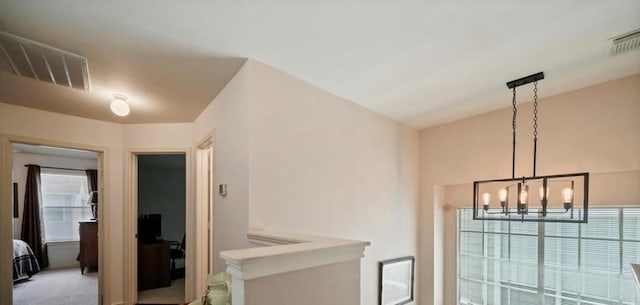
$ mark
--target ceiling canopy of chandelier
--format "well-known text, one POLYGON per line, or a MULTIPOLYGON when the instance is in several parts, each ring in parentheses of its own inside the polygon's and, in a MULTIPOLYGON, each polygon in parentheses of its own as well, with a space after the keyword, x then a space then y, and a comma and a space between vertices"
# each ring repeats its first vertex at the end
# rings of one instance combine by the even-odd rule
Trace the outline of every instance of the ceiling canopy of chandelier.
POLYGON ((576 173, 541 176, 536 176, 537 149, 538 131, 537 132, 538 108, 537 81, 544 79, 544 72, 539 72, 507 83, 507 87, 513 91, 512 142, 512 174, 510 178, 478 181, 474 181, 473 200, 473 218, 477 220, 527 221, 542 222, 563 222, 586 223, 588 219, 588 199, 589 173, 576 173), (516 119, 517 115, 516 98, 516 88, 530 83, 534 83, 533 123, 533 175, 528 177, 515 177, 516 138, 516 119), (583 203, 577 206, 573 203, 583 203))

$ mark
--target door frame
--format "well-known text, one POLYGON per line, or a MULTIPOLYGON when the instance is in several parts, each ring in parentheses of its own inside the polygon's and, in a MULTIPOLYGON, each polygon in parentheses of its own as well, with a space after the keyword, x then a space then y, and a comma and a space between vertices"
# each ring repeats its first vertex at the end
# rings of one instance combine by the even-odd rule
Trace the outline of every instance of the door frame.
POLYGON ((196 154, 196 165, 195 169, 196 175, 196 184, 195 188, 196 200, 196 268, 194 287, 197 294, 205 291, 205 287, 204 280, 209 273, 213 273, 213 203, 214 198, 213 175, 213 135, 211 134, 203 139, 197 147, 196 154))
POLYGON ((105 224, 111 220, 106 208, 111 202, 109 179, 110 175, 110 161, 111 157, 110 150, 106 147, 36 138, 5 134, 0 134, 0 156, 2 156, 0 163, 0 208, 0 281, 0 304, 13 304, 12 268, 12 255, 13 207, 11 199, 12 191, 13 149, 13 144, 29 144, 90 151, 98 154, 97 164, 99 179, 98 191, 102 202, 98 206, 98 304, 103 305, 105 295, 111 296, 111 288, 108 281, 104 281, 110 274, 110 270, 105 269, 104 265, 109 265, 109 256, 107 251, 110 247, 106 245, 112 243, 109 234, 104 228, 105 224))
POLYGON ((138 300, 137 274, 138 266, 137 260, 138 254, 136 233, 137 235, 138 203, 137 197, 138 191, 138 156, 142 155, 185 154, 185 231, 186 235, 185 276, 185 300, 193 298, 193 279, 195 270, 194 257, 194 248, 193 228, 190 224, 195 216, 194 209, 192 202, 193 193, 192 186, 192 148, 155 148, 153 149, 130 149, 126 151, 125 159, 124 188, 124 198, 125 203, 124 218, 125 227, 124 228, 124 257, 125 273, 124 277, 125 297, 125 304, 130 305, 136 304, 138 300))

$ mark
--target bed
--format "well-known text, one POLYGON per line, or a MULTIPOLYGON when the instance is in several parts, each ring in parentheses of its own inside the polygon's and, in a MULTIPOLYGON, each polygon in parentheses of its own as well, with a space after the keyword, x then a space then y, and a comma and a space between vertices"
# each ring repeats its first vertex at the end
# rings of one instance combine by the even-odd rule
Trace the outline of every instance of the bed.
POLYGON ((17 240, 13 239, 13 280, 18 280, 28 278, 40 271, 40 268, 36 258, 32 250, 27 243, 21 240, 17 240))

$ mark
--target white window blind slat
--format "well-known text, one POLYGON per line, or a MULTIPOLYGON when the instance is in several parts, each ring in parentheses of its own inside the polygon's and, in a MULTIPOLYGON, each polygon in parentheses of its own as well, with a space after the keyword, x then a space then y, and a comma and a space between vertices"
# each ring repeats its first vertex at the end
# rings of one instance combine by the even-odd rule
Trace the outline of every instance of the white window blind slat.
POLYGON ((493 285, 489 284, 488 286, 487 284, 487 295, 486 302, 487 300, 487 305, 500 305, 503 303, 501 303, 503 291, 505 291, 508 289, 503 286, 499 285, 493 285))
POLYGON ((581 281, 581 276, 579 270, 575 269, 567 269, 555 267, 545 267, 544 278, 545 288, 548 294, 552 292, 555 296, 561 296, 564 294, 571 294, 576 295, 580 293, 581 289, 580 283, 581 281))
POLYGON ((621 301, 625 304, 635 304, 635 300, 634 295, 635 295, 636 287, 634 284, 634 280, 632 275, 623 275, 621 280, 620 283, 620 293, 621 301))
POLYGON ((603 302, 617 300, 619 297, 619 275, 597 273, 591 272, 583 272, 582 277, 583 278, 582 285, 582 291, 581 295, 586 298, 597 299, 603 302))
POLYGON ((497 234, 485 233, 486 255, 487 257, 508 260, 509 256, 508 248, 509 238, 508 234, 497 234))
POLYGON ((508 285, 508 282, 504 280, 509 278, 510 268, 510 264, 508 261, 499 259, 486 259, 486 270, 487 270, 486 274, 487 278, 486 279, 488 283, 492 283, 496 285, 508 285))
POLYGON ((623 211, 623 238, 626 240, 631 240, 640 241, 640 208, 625 208, 623 211))
POLYGON ((589 209, 588 222, 586 225, 581 226, 582 234, 582 238, 607 238, 616 240, 620 239, 620 228, 619 209, 589 209))
POLYGON ((552 266, 568 268, 577 268, 578 264, 579 240, 576 238, 572 239, 570 238, 544 237, 545 263, 546 266, 552 266))
POLYGON ((620 241, 596 240, 590 240, 586 239, 582 241, 581 254, 582 258, 581 263, 581 269, 591 271, 598 271, 606 273, 620 273, 620 241))
POLYGON ((472 209, 459 209, 459 281, 467 281, 459 291, 460 304, 467 300, 472 304, 534 304, 539 305, 538 293, 544 291, 543 304, 561 305, 566 304, 602 304, 632 305, 635 300, 635 285, 628 266, 632 263, 640 263, 640 208, 592 208, 589 212, 589 223, 585 224, 483 221, 472 221, 472 209), (537 288, 539 270, 545 275, 541 281, 545 288, 537 288), (544 256, 538 259, 538 248, 544 246, 544 256), (538 236, 538 226, 544 231, 544 236, 538 236))
POLYGON ((537 236, 538 232, 538 227, 539 223, 537 222, 515 222, 511 221, 509 222, 510 228, 510 233, 513 234, 525 234, 533 236, 537 236))
POLYGON ((579 304, 577 300, 569 298, 559 298, 555 296, 551 295, 545 295, 545 305, 559 305, 557 304, 564 305, 577 305, 579 304))
MULTIPOLYGON (((510 252, 510 261, 515 262, 530 263, 537 264, 538 260, 538 246, 537 237, 534 235, 527 236, 511 235, 510 238, 511 247, 510 252)), ((537 227, 535 230, 537 231, 537 227)))
POLYGON ((640 242, 623 242, 623 261, 622 266, 623 268, 622 273, 625 275, 632 276, 631 268, 631 264, 640 264, 640 242))
POLYGON ((561 223, 545 223, 545 236, 571 237, 577 238, 579 235, 579 229, 580 229, 579 225, 568 225, 561 223))
POLYGON ((79 240, 79 221, 88 220, 92 217, 90 206, 86 204, 89 195, 88 188, 88 180, 86 176, 77 172, 64 171, 58 170, 54 171, 44 170, 41 175, 42 209, 43 213, 45 237, 46 241, 75 241, 79 240))
POLYGON ((460 254, 467 255, 483 256, 482 242, 483 236, 481 232, 460 232, 460 254))
POLYGON ((461 292, 463 292, 464 297, 460 299, 461 304, 483 304, 483 283, 462 279, 459 283, 459 288, 461 292))
POLYGON ((509 231, 509 223, 505 221, 486 221, 484 222, 485 232, 500 233, 508 233, 509 231))
POLYGON ((510 289, 509 292, 509 299, 511 304, 528 305, 537 305, 538 301, 537 292, 534 290, 524 290, 510 289))

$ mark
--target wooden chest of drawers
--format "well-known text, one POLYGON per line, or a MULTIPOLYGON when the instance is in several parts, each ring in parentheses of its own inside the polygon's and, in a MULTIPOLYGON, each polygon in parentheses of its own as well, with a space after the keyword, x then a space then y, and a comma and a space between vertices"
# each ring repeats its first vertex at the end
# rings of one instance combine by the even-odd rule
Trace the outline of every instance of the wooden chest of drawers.
POLYGON ((157 241, 145 242, 140 242, 138 246, 138 289, 139 291, 171 286, 171 273, 169 251, 169 242, 162 240, 155 240, 157 241))
POLYGON ((98 226, 96 221, 80 221, 79 224, 79 231, 80 239, 79 246, 80 250, 79 259, 81 270, 81 272, 83 275, 85 267, 94 268, 98 268, 98 226))

